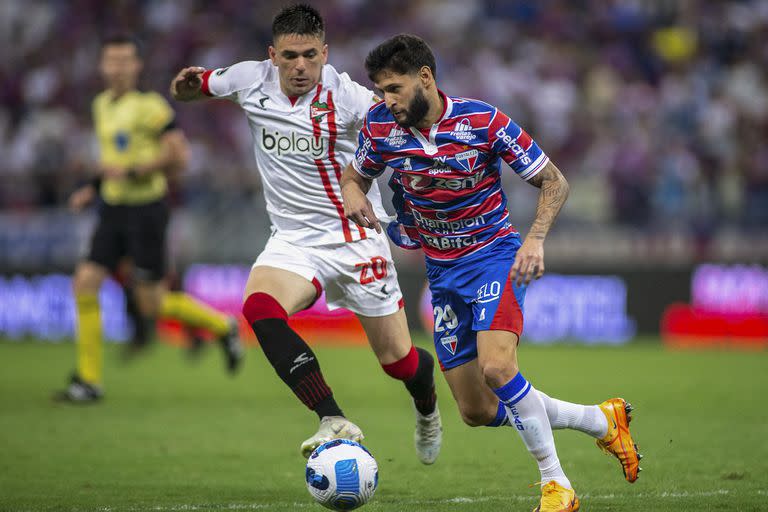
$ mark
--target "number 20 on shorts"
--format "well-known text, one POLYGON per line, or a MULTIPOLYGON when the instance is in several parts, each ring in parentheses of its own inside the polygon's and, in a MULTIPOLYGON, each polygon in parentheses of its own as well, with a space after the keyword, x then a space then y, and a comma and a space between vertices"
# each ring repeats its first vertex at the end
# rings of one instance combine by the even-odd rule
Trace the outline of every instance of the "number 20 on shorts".
POLYGON ((365 285, 384 278, 387 276, 387 260, 380 256, 375 256, 369 261, 355 264, 355 269, 360 269, 359 283, 365 285))

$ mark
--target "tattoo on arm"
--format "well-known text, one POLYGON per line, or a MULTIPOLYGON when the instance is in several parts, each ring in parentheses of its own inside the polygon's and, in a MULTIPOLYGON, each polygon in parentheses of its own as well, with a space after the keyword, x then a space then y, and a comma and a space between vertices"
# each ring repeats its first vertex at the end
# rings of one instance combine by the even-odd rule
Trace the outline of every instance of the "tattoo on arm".
POLYGON ((556 166, 550 161, 538 174, 529 180, 530 184, 541 189, 538 200, 536 216, 528 235, 535 239, 544 240, 568 196, 569 186, 565 178, 556 166))

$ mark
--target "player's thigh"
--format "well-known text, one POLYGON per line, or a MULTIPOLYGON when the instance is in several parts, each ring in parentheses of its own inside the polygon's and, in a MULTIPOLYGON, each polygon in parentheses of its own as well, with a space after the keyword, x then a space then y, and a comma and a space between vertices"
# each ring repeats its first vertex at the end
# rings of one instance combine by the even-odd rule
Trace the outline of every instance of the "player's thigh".
POLYGON ((498 407, 498 398, 487 385, 480 369, 477 358, 468 362, 445 371, 444 375, 447 382, 457 404, 464 422, 472 426, 481 426, 489 424, 495 418, 498 407))
POLYGON ((133 276, 137 282, 148 282, 147 288, 154 288, 154 284, 165 278, 167 258, 167 234, 169 218, 169 208, 166 202, 162 200, 145 205, 129 207, 133 221, 130 225, 127 234, 128 255, 134 263, 133 276))
POLYGON ((378 317, 372 317, 361 315, 357 315, 366 333, 370 345, 381 364, 391 364, 404 358, 410 352, 412 344, 408 328, 406 315, 402 307, 394 313, 378 317))
POLYGON ((518 372, 517 352, 518 336, 514 332, 502 330, 489 330, 477 332, 477 339, 478 365, 485 381, 491 388, 501 387, 510 381, 518 372))
POLYGON ((345 308, 359 315, 367 317, 384 317, 395 313, 402 308, 402 295, 397 278, 397 274, 386 237, 378 234, 353 243, 339 244, 315 248, 311 248, 310 255, 319 272, 319 279, 325 288, 327 305, 330 310, 345 308))
POLYGON ((470 304, 472 297, 468 296, 465 289, 463 275, 456 276, 453 268, 447 267, 428 266, 427 272, 432 299, 433 317, 433 337, 436 354, 443 370, 448 370, 465 364, 476 359, 477 353, 476 333, 472 330, 473 314, 470 304))
POLYGON ((251 269, 244 293, 244 300, 254 293, 265 293, 274 298, 286 311, 289 316, 309 307, 316 301, 321 292, 321 286, 317 278, 318 270, 315 264, 308 255, 309 249, 297 246, 289 242, 271 237, 251 269))
MULTIPOLYGON (((94 276, 92 265, 100 267, 103 271, 98 274, 115 271, 121 258, 126 254, 126 246, 125 231, 127 219, 120 207, 103 205, 100 210, 94 230, 92 234, 88 253, 85 259, 79 266, 76 272, 75 285, 81 284, 87 287, 94 282, 88 278, 94 276)), ((99 286, 105 275, 102 275, 98 281, 99 286)))

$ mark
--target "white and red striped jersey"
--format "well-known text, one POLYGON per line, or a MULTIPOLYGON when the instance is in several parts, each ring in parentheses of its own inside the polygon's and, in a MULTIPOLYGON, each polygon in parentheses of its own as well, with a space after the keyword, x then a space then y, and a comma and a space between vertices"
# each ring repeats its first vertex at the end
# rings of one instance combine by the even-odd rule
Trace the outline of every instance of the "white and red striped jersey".
MULTIPOLYGON (((245 112, 253 135, 255 159, 262 178, 268 214, 274 230, 274 236, 297 245, 311 246, 358 241, 371 235, 344 217, 339 181, 343 170, 352 159, 357 145, 357 136, 369 109, 374 102, 374 93, 350 79, 346 73, 339 74, 330 64, 323 67, 321 81, 315 89, 297 98, 289 98, 280 90, 278 70, 269 60, 240 62, 229 67, 206 71, 202 77, 202 91, 209 96, 228 99, 239 104, 245 112)), ((368 196, 379 218, 386 217, 378 187, 374 181, 368 196)))

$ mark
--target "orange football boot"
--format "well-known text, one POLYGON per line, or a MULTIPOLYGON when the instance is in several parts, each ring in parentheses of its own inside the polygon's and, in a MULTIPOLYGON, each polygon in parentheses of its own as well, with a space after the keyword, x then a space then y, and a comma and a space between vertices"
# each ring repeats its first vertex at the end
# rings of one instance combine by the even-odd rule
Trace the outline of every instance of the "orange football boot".
POLYGON ((539 504, 532 512, 575 512, 579 510, 580 505, 573 489, 568 489, 560 485, 553 480, 541 487, 542 496, 539 504))
POLYGON ((631 405, 621 398, 613 398, 600 403, 599 407, 606 417, 608 422, 608 430, 606 436, 596 441, 597 446, 607 454, 615 456, 621 464, 626 480, 630 483, 634 483, 638 477, 638 473, 643 470, 639 466, 639 462, 642 457, 630 433, 629 424, 632 418, 629 413, 633 410, 631 405))

